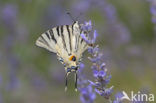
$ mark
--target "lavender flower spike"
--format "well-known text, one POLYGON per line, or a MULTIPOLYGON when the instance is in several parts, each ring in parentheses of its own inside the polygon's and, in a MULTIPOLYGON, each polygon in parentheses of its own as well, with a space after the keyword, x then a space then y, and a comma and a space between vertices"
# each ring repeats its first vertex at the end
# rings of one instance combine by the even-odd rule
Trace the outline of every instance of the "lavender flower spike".
MULTIPOLYGON (((91 55, 92 56, 87 58, 93 63, 91 67, 92 71, 93 71, 93 75, 95 79, 95 82, 93 82, 89 80, 90 84, 94 86, 95 88, 95 92, 100 95, 106 99, 110 100, 110 97, 113 91, 113 86, 109 88, 107 88, 107 84, 108 84, 111 78, 111 75, 108 75, 107 70, 105 66, 105 64, 102 59, 103 54, 99 52, 99 50, 98 46, 93 47, 89 48, 89 51, 91 55)), ((96 34, 95 32, 94 36, 96 34)))
MULTIPOLYGON (((107 70, 105 67, 105 64, 102 59, 103 55, 103 54, 99 52, 99 51, 98 44, 97 46, 93 46, 88 49, 88 51, 91 55, 91 56, 87 58, 92 62, 91 70, 92 68, 94 79, 95 77, 95 82, 94 82, 90 80, 87 81, 91 84, 90 85, 94 87, 94 91, 98 94, 105 98, 106 99, 110 100, 110 97, 113 91, 113 86, 109 88, 107 88, 107 84, 109 83, 111 77, 112 76, 108 75, 107 70)), ((81 34, 81 37, 89 44, 87 45, 91 44, 95 44, 96 39, 98 35, 96 31, 96 29, 93 34, 93 38, 88 40, 85 36, 85 34, 81 34)), ((88 24, 86 21, 85 24, 83 26, 83 30, 87 32, 89 36, 89 32, 90 33, 92 32, 88 30, 93 27, 89 27, 91 26, 91 22, 89 20, 88 24)))
MULTIPOLYGON (((78 89, 80 92, 80 99, 82 103, 94 103, 94 101, 96 97, 96 93, 95 93, 93 88, 91 84, 90 85, 84 74, 83 75, 83 70, 84 66, 81 62, 80 67, 78 71, 78 77, 79 75, 78 81, 78 85, 79 85, 78 89)), ((86 22, 82 25, 82 29, 86 32, 88 33, 90 32, 92 28, 91 23, 91 21, 87 22, 86 22)), ((83 39, 84 41, 85 39, 86 43, 90 44, 92 42, 86 38, 85 34, 82 33, 81 36, 83 39)))
MULTIPOLYGON (((87 82, 82 72, 82 68, 80 67, 85 67, 80 65, 79 74, 79 82, 78 82, 80 86, 79 88, 80 94, 81 94, 80 99, 82 102, 83 103, 93 103, 96 97, 95 93, 96 93, 103 97, 109 101, 109 103, 120 103, 125 99, 129 100, 129 98, 127 94, 125 92, 119 93, 116 96, 116 98, 113 102, 110 98, 111 95, 113 91, 113 86, 109 87, 107 87, 107 86, 110 81, 111 77, 112 76, 107 73, 107 70, 106 65, 103 61, 103 53, 100 52, 99 47, 98 45, 94 46, 94 44, 95 42, 98 35, 96 31, 95 29, 94 33, 93 38, 88 40, 85 35, 86 34, 81 34, 81 36, 88 44, 93 44, 88 50, 91 56, 87 58, 92 62, 92 64, 91 69, 93 73, 94 81, 88 80, 87 82), (89 85, 86 84, 89 82, 89 85), (93 88, 94 86, 94 90, 93 92, 93 88)), ((85 24, 83 26, 83 30, 87 32, 88 34, 92 32, 88 30, 93 27, 91 27, 91 22, 87 23, 86 21, 85 24)))

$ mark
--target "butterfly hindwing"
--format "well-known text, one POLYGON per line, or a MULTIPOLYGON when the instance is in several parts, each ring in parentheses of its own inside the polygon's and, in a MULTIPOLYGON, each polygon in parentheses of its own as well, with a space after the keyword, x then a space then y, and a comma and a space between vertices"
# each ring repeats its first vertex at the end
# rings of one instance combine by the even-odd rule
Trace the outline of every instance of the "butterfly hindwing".
MULTIPOLYGON (((73 45, 73 52, 79 53, 82 54, 88 47, 87 42, 86 44, 85 40, 83 40, 82 36, 81 38, 81 33, 83 33, 83 30, 81 29, 81 25, 78 24, 78 22, 76 22, 72 25, 73 33, 73 39, 72 37, 73 41, 72 43, 73 45)), ((88 36, 86 33, 85 35, 88 40, 88 36)))

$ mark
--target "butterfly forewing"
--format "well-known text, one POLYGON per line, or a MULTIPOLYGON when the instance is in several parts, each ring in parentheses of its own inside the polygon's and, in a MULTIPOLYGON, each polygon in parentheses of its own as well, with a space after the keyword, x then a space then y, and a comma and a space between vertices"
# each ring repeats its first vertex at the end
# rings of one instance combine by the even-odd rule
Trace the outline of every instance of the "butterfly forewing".
POLYGON ((52 52, 56 53, 57 51, 55 49, 55 44, 56 44, 55 40, 52 40, 52 38, 50 34, 48 32, 48 31, 44 33, 37 39, 36 44, 37 46, 42 47, 52 52), (52 47, 52 45, 53 45, 53 46, 52 47))

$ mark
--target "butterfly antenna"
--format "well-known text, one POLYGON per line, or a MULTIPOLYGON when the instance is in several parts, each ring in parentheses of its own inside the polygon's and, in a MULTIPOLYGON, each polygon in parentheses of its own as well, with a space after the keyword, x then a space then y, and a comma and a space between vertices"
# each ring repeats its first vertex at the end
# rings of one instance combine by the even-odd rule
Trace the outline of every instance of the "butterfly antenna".
POLYGON ((82 14, 80 11, 80 13, 76 18, 77 21, 79 17, 83 15, 82 14))
POLYGON ((77 93, 77 78, 78 80, 77 70, 75 73, 75 90, 77 93))
POLYGON ((70 12, 67 12, 67 13, 71 19, 75 22, 76 21, 73 17, 70 12))

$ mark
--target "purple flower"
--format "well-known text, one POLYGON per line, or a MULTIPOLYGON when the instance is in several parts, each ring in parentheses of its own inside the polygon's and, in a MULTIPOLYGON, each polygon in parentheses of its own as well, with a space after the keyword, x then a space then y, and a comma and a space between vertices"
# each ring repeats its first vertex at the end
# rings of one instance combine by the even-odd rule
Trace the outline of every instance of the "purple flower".
POLYGON ((116 96, 114 97, 119 99, 123 97, 125 95, 121 92, 119 92, 115 95, 116 96))
POLYGON ((105 73, 102 69, 101 71, 93 70, 93 74, 95 78, 104 78, 106 75, 106 71, 105 73))
POLYGON ((111 4, 107 2, 107 0, 102 1, 104 2, 99 2, 98 5, 99 7, 100 5, 100 9, 102 13, 106 18, 108 23, 109 29, 108 29, 110 33, 110 35, 114 35, 109 37, 111 37, 110 39, 112 43, 113 42, 115 43, 113 44, 119 45, 124 44, 129 42, 131 38, 130 37, 130 33, 128 29, 118 18, 116 14, 116 10, 114 6, 111 4), (115 35, 115 39, 113 38, 112 37, 114 37, 115 35))
POLYGON ((156 17, 152 17, 152 20, 151 20, 155 25, 156 23, 156 17))
POLYGON ((82 33, 81 36, 83 39, 84 40, 89 44, 90 44, 90 41, 86 38, 85 34, 82 33))
POLYGON ((2 10, 2 15, 1 15, 4 23, 8 26, 11 26, 9 25, 13 26, 15 24, 17 17, 17 9, 16 5, 12 4, 8 4, 7 6, 6 4, 2 10))
POLYGON ((94 63, 100 60, 100 56, 98 56, 95 58, 88 57, 89 60, 94 63))
POLYGON ((71 11, 72 9, 75 13, 75 11, 79 13, 82 13, 83 11, 83 13, 87 11, 88 11, 91 5, 90 0, 80 0, 82 1, 78 0, 80 1, 76 2, 72 5, 71 11))
POLYGON ((91 31, 92 29, 92 24, 90 19, 87 23, 86 21, 82 27, 82 30, 85 31, 91 31))
POLYGON ((85 66, 82 62, 79 67, 79 69, 80 67, 79 72, 82 73, 83 69, 85 66))
POLYGON ((113 91, 113 86, 109 88, 107 88, 102 90, 95 88, 96 93, 97 93, 106 99, 109 99, 113 91))
MULTIPOLYGON (((88 40, 85 35, 84 33, 89 33, 86 35, 88 35, 92 29, 92 26, 91 21, 87 21, 89 22, 85 22, 83 26, 82 24, 82 30, 84 31, 81 35, 81 36, 86 42, 86 43, 90 44, 94 44, 98 35, 97 31, 95 30, 94 29, 93 38, 89 40, 88 40)), ((90 36, 91 35, 89 35, 89 36, 90 36)), ((89 50, 90 50, 90 49, 89 48, 89 50)))
POLYGON ((94 93, 91 85, 88 85, 88 86, 80 89, 81 95, 80 94, 80 99, 82 102, 83 103, 93 103, 96 97, 96 94, 94 93))
POLYGON ((99 77, 104 78, 106 76, 106 72, 102 70, 100 70, 98 74, 99 77))
POLYGON ((104 69, 106 65, 107 64, 103 63, 100 65, 100 68, 104 70, 104 69))
POLYGON ((96 97, 96 95, 92 88, 92 85, 88 85, 88 83, 87 79, 86 79, 84 74, 83 73, 84 64, 80 64, 80 67, 78 73, 79 77, 78 82, 79 88, 78 89, 80 92, 80 99, 82 103, 93 103, 96 97))
POLYGON ((156 23, 156 4, 154 0, 150 2, 152 3, 151 4, 150 11, 152 15, 152 21, 155 25, 156 23))
POLYGON ((155 16, 156 16, 156 6, 154 6, 154 2, 150 9, 151 14, 155 16))
POLYGON ((88 39, 85 35, 85 34, 89 35, 89 38, 90 38, 90 35, 88 34, 90 34, 92 30, 92 26, 91 21, 87 21, 89 22, 85 22, 81 27, 81 29, 84 31, 81 33, 81 37, 85 40, 87 44, 94 44, 96 40, 97 35, 98 35, 96 31, 96 29, 93 34, 94 34, 92 39, 90 39, 88 41, 88 39))
MULTIPOLYGON (((9 82, 7 84, 6 89, 9 90, 16 89, 20 87, 20 81, 18 77, 17 78, 17 74, 20 64, 20 62, 16 55, 15 55, 11 53, 8 54, 10 55, 7 55, 8 64, 10 72, 9 70, 8 74, 9 72, 9 82)), ((10 48, 11 50, 11 47, 10 48)))

